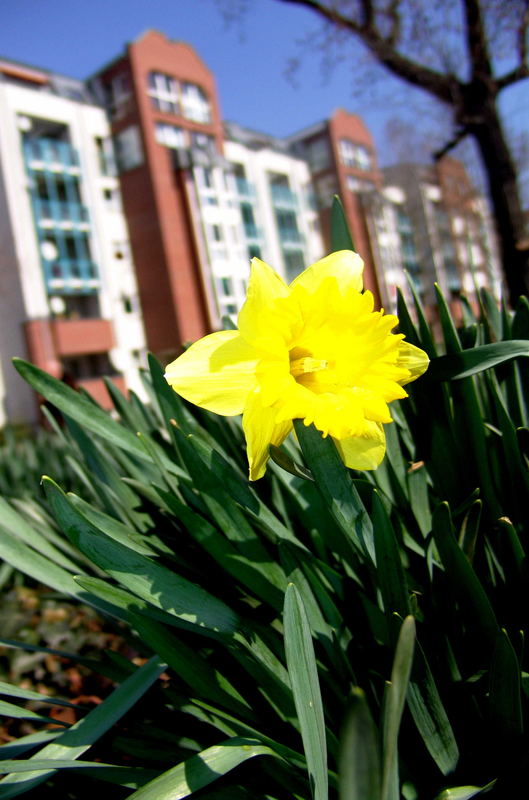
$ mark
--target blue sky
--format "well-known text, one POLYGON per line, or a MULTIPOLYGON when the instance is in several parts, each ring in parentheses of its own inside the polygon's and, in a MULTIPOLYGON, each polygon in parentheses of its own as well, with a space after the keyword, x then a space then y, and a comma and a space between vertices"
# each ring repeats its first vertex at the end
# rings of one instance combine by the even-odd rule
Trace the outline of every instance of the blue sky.
MULTIPOLYGON (((215 0, 4 0, 0 0, 0 55, 80 78, 85 78, 121 52, 126 42, 134 39, 147 28, 156 28, 172 38, 190 42, 216 76, 223 117, 278 136, 287 135, 326 117, 337 107, 344 107, 362 116, 374 135, 382 164, 395 159, 383 135, 387 118, 401 115, 413 120, 415 127, 435 124, 409 104, 395 80, 355 95, 360 75, 365 78, 365 71, 356 65, 363 55, 358 49, 337 66, 327 81, 322 78, 321 53, 314 49, 300 49, 298 43, 318 28, 318 20, 307 10, 287 6, 272 0, 251 0, 248 13, 242 23, 226 27, 215 0), (285 77, 289 60, 304 53, 294 84, 285 77)), ((507 97, 507 106, 517 129, 529 130, 529 80, 507 97)))

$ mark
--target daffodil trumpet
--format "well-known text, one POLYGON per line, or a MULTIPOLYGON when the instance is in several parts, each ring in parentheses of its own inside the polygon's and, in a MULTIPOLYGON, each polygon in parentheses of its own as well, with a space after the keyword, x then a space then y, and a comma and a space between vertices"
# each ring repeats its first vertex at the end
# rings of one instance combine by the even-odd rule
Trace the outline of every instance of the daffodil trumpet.
POLYGON ((392 422, 388 404, 408 396, 403 386, 421 376, 428 367, 428 357, 422 350, 404 341, 403 334, 393 332, 398 324, 397 316, 374 310, 374 299, 371 291, 363 291, 361 258, 350 250, 342 250, 331 254, 306 269, 289 285, 267 264, 256 258, 252 259, 247 298, 239 314, 237 329, 213 333, 199 340, 166 368, 165 377, 174 390, 188 401, 221 415, 230 416, 242 414, 251 481, 260 478, 265 472, 271 444, 279 446, 293 429, 293 419, 302 419, 307 426, 313 423, 323 436, 332 436, 346 466, 359 470, 376 469, 386 453, 384 425, 392 422))

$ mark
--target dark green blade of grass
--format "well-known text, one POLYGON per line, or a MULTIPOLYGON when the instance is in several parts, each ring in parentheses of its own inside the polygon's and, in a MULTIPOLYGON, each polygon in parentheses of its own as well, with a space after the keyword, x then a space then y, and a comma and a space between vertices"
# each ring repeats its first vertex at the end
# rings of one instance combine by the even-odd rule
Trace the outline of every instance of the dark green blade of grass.
POLYGON ((364 693, 358 688, 353 689, 340 739, 339 774, 339 794, 340 800, 381 800, 381 762, 379 748, 379 737, 377 729, 374 723, 364 693))
POLYGON ((181 617, 186 621, 221 632, 234 632, 238 625, 237 615, 222 602, 198 586, 175 574, 166 568, 132 550, 123 544, 111 539, 89 522, 68 499, 56 484, 46 477, 44 484, 48 499, 59 524, 72 542, 97 565, 125 586, 154 606, 181 617))
POLYGON ((324 716, 315 657, 310 628, 301 598, 294 584, 289 584, 285 598, 284 620, 285 636, 285 651, 290 680, 301 731, 312 793, 314 800, 328 800, 327 751, 324 716))

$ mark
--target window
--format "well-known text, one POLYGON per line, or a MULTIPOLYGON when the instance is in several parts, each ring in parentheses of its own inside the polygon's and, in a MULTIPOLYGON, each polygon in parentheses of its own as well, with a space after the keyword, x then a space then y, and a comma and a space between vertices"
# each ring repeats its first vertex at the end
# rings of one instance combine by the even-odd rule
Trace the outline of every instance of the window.
POLYGON ((344 166, 356 168, 365 171, 369 171, 372 166, 370 153, 366 147, 344 138, 339 140, 339 150, 341 159, 344 166))
POLYGON ((150 72, 148 76, 148 93, 151 99, 151 103, 154 108, 162 112, 167 113, 180 114, 179 85, 175 79, 165 74, 156 72, 150 72))
POLYGON ((115 118, 123 115, 126 109, 131 93, 130 79, 128 74, 122 73, 113 78, 111 83, 110 94, 111 106, 112 114, 115 118))
POLYGON ((190 120, 200 123, 209 123, 211 119, 210 104, 203 90, 195 84, 191 83, 184 83, 182 86, 182 110, 183 116, 190 120))
POLYGON ((233 286, 232 279, 228 277, 224 277, 219 280, 219 285, 220 293, 224 296, 233 296, 233 286))
POLYGON ((285 267, 287 279, 289 282, 294 279, 297 275, 303 271, 305 267, 304 260, 304 253, 300 250, 291 250, 293 251, 283 253, 285 267))
POLYGON ((347 175, 346 182, 349 190, 355 193, 373 190, 374 186, 373 182, 365 180, 359 179, 352 175, 347 175))
POLYGON ((214 241, 219 242, 223 240, 222 230, 221 228, 218 224, 214 224, 210 227, 212 227, 212 232, 214 241))
POLYGON ((262 254, 261 249, 258 245, 249 245, 248 248, 247 253, 248 251, 248 256, 250 260, 255 257, 260 259, 262 258, 262 254))
POLYGON ((170 148, 182 148, 186 147, 187 139, 185 131, 179 127, 168 123, 156 122, 155 125, 155 137, 158 143, 170 148))
POLYGON ((130 126, 122 131, 115 137, 116 153, 119 167, 122 172, 138 166, 143 163, 143 153, 140 135, 137 126, 130 126))
POLYGON ((317 171, 326 169, 330 166, 331 160, 330 150, 328 141, 326 137, 320 137, 307 142, 305 149, 305 156, 308 161, 312 171, 317 171))
POLYGON ((213 174, 211 168, 205 166, 202 170, 202 182, 204 187, 210 189, 214 188, 213 181, 213 174))
POLYGON ((205 152, 213 154, 215 151, 215 141, 213 136, 199 132, 193 132, 191 135, 191 143, 193 148, 205 151, 205 152))
POLYGON ((287 242, 298 242, 302 240, 298 229, 297 218, 295 212, 278 209, 275 212, 279 234, 282 241, 287 242))
POLYGON ((115 176, 116 174, 112 144, 111 140, 107 138, 96 137, 95 142, 99 167, 100 173, 106 176, 115 176))

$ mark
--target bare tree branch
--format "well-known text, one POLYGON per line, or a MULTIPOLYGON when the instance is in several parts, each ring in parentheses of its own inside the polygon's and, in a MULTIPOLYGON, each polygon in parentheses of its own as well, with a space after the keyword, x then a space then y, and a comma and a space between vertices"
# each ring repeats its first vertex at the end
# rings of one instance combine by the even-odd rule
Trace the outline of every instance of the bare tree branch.
MULTIPOLYGON (((310 9, 329 22, 347 30, 359 37, 364 44, 389 71, 412 85, 426 90, 442 101, 449 104, 453 104, 455 78, 447 76, 408 58, 397 51, 390 40, 385 39, 376 28, 374 20, 369 25, 342 14, 335 6, 327 5, 319 0, 278 0, 284 3, 301 6, 310 9)), ((372 5, 371 0, 364 0, 364 7, 372 5)))
POLYGON ((392 0, 387 10, 387 15, 390 19, 391 25, 390 31, 387 37, 388 45, 395 46, 399 39, 401 27, 401 17, 399 13, 400 0, 392 0))
POLYGON ((488 49, 486 35, 479 0, 464 0, 463 5, 465 17, 467 42, 473 71, 472 80, 487 78, 492 78, 492 67, 488 49))
POLYGON ((517 35, 518 43, 519 61, 521 65, 527 65, 528 59, 528 41, 529 15, 529 0, 526 0, 526 7, 521 20, 517 35))
POLYGON ((442 158, 449 152, 457 146, 468 134, 468 129, 464 126, 458 129, 457 129, 452 139, 451 139, 441 148, 432 153, 432 155, 435 161, 438 161, 442 158))
POLYGON ((525 9, 521 19, 517 34, 517 39, 519 60, 519 64, 512 70, 496 80, 496 86, 498 92, 506 87, 529 77, 528 41, 529 21, 529 0, 525 0, 525 9))
POLYGON ((525 64, 521 64, 495 81, 497 92, 499 92, 506 87, 514 84, 529 77, 529 65, 525 64))
POLYGON ((367 28, 372 26, 374 19, 374 10, 372 0, 361 0, 361 2, 364 18, 362 26, 367 28))

